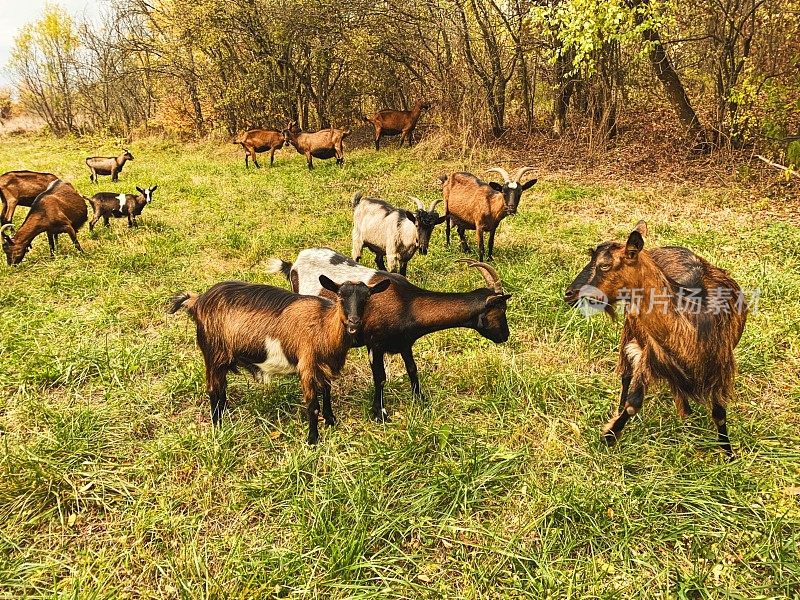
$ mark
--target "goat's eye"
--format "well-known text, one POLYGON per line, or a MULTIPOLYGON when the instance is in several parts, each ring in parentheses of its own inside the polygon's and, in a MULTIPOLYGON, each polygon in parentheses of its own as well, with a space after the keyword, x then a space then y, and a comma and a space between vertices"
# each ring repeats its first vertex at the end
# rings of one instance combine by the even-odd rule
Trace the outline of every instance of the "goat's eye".
POLYGON ((604 264, 599 267, 601 271, 606 272, 610 270, 611 269, 611 265, 609 264, 604 264))

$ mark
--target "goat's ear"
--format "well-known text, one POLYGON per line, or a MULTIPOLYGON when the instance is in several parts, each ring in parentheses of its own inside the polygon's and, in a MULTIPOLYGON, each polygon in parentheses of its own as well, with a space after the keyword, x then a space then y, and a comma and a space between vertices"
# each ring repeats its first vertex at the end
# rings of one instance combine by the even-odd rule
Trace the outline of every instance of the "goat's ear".
POLYGON ((406 210, 405 213, 406 218, 416 224, 417 222, 417 218, 415 214, 411 211, 406 210))
POLYGON ((443 223, 444 222, 448 219, 448 215, 446 214, 444 215, 443 215, 438 218, 436 223, 439 224, 443 223))
POLYGON ((137 186, 135 188, 140 194, 144 196, 145 194, 145 190, 137 186))
POLYGON ((151 193, 156 191, 156 190, 158 187, 158 185, 154 185, 156 186, 152 186, 151 190, 150 188, 151 193))
POLYGON ((638 257, 638 253, 644 248, 644 240, 642 235, 638 229, 636 229, 630 234, 626 243, 625 254, 627 259, 634 260, 638 257))
POLYGON ((538 180, 539 179, 535 178, 521 185, 521 191, 525 191, 537 183, 538 180))
POLYGON ((489 182, 489 186, 494 190, 500 192, 504 191, 503 190, 503 185, 497 182, 491 181, 493 182, 489 182))
POLYGON ((638 231, 642 237, 646 237, 648 234, 648 230, 646 222, 644 220, 640 220, 635 227, 635 231, 638 231))
POLYGON ((391 284, 391 280, 387 278, 382 280, 369 288, 371 296, 382 292, 389 288, 390 284, 391 284))
POLYGON ((499 295, 491 296, 487 299, 485 305, 487 308, 495 306, 510 299, 513 296, 510 294, 499 295))
POLYGON ((341 286, 337 284, 326 276, 320 274, 319 279, 320 284, 326 289, 336 294, 337 294, 341 286))

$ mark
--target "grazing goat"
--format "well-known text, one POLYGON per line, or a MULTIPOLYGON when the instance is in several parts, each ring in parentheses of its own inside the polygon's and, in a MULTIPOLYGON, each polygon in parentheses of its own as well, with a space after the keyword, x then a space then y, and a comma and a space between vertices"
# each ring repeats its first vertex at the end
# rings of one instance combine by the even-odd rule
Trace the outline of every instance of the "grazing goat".
POLYGON ((270 272, 281 273, 289 280, 294 291, 305 294, 325 293, 317 281, 322 274, 335 281, 360 281, 372 285, 388 279, 392 284, 386 292, 369 303, 364 313, 362 333, 353 346, 367 346, 374 384, 372 416, 381 423, 389 418, 384 406, 384 387, 386 379, 384 356, 388 353, 401 355, 415 396, 422 397, 417 370, 412 348, 418 339, 432 332, 461 327, 473 329, 486 338, 496 343, 503 343, 510 337, 506 316, 507 301, 511 296, 504 293, 499 275, 490 266, 470 259, 460 259, 481 272, 488 286, 473 291, 448 293, 425 290, 415 286, 401 275, 369 269, 340 254, 326 248, 314 248, 301 251, 293 264, 277 259, 272 259, 269 266, 270 272))
POLYGON ((21 262, 28 250, 33 239, 41 233, 47 233, 51 255, 54 255, 57 242, 57 234, 66 233, 77 250, 83 252, 75 232, 87 221, 88 215, 85 198, 78 193, 72 185, 57 179, 50 184, 47 189, 36 198, 18 231, 12 239, 4 230, 14 227, 10 223, 0 227, 3 248, 9 265, 15 265, 21 262))
POLYGON ((427 212, 421 200, 412 197, 418 207, 416 212, 396 208, 381 199, 365 197, 358 191, 352 199, 354 225, 352 231, 352 257, 359 263, 365 246, 375 253, 377 266, 382 270, 386 270, 385 257, 388 262, 388 271, 394 271, 398 264, 400 274, 406 275, 407 265, 418 249, 421 255, 426 255, 430 239, 434 226, 446 219, 433 210, 441 200, 433 201, 427 212))
POLYGON ((443 185, 443 193, 445 204, 445 213, 448 218, 446 225, 446 242, 449 247, 451 223, 457 228, 463 252, 470 252, 465 235, 465 230, 476 230, 479 260, 484 260, 484 232, 489 232, 487 260, 493 260, 493 251, 495 232, 501 221, 507 216, 516 214, 521 194, 536 183, 538 179, 532 179, 524 184, 520 183, 521 178, 534 167, 521 167, 511 179, 505 170, 499 167, 493 167, 486 172, 498 172, 505 180, 502 185, 495 182, 485 182, 470 173, 457 172, 447 176, 440 176, 439 180, 443 185))
POLYGON ((253 129, 247 131, 237 140, 232 143, 239 144, 245 149, 245 162, 246 168, 249 168, 248 160, 251 158, 256 167, 260 168, 257 158, 257 153, 270 152, 270 167, 274 162, 274 152, 284 146, 285 140, 282 131, 271 129, 253 129))
POLYGON ((406 140, 411 147, 414 131, 423 110, 428 110, 431 106, 430 102, 419 100, 415 104, 412 110, 383 110, 376 113, 371 117, 363 116, 364 121, 372 124, 375 130, 375 149, 379 151, 380 139, 384 136, 390 136, 401 135, 400 142, 400 148, 406 140))
POLYGON ((133 156, 127 149, 123 149, 123 151, 118 157, 88 157, 85 161, 91 172, 90 177, 90 181, 98 183, 98 175, 110 175, 113 183, 118 181, 118 175, 122 170, 127 160, 135 160, 133 156))
POLYGON ((12 222, 14 213, 17 205, 29 207, 38 195, 45 191, 52 182, 58 179, 54 174, 21 170, 7 172, 0 176, 0 199, 2 203, 2 210, 0 210, 0 225, 12 222))
POLYGON ((93 210, 93 217, 89 223, 90 232, 102 216, 106 227, 110 227, 110 217, 116 218, 127 217, 129 227, 138 227, 136 217, 140 215, 144 207, 152 201, 153 194, 159 186, 155 185, 145 190, 137 186, 138 195, 108 192, 100 192, 93 195, 89 200, 93 210))
POLYGON ((298 153, 305 156, 309 170, 314 168, 312 158, 325 159, 336 158, 337 165, 344 165, 344 159, 343 141, 351 132, 346 130, 331 128, 318 131, 314 133, 306 133, 299 129, 296 122, 292 120, 283 131, 284 141, 285 146, 294 146, 298 153))
POLYGON ((565 301, 574 307, 584 304, 605 310, 612 318, 616 302, 625 302, 624 325, 620 343, 619 366, 622 382, 622 390, 617 412, 603 429, 604 440, 610 445, 616 442, 628 420, 640 411, 648 385, 654 380, 664 380, 671 389, 678 413, 683 418, 692 412, 688 400, 710 401, 712 417, 717 427, 719 445, 732 457, 726 422, 726 406, 732 392, 735 369, 734 350, 743 332, 748 308, 739 285, 726 273, 685 248, 667 247, 643 250, 647 227, 641 220, 625 242, 604 242, 591 251, 591 260, 566 290, 565 301))
POLYGON ((335 302, 316 296, 304 296, 271 286, 232 281, 218 283, 201 295, 185 292, 175 296, 169 309, 170 314, 185 307, 196 323, 198 344, 205 360, 207 390, 210 400, 213 425, 219 425, 227 400, 227 374, 243 367, 257 380, 264 381, 273 375, 298 374, 306 406, 309 445, 317 443, 319 405, 317 396, 321 391, 323 398, 323 416, 327 425, 335 425, 330 398, 331 382, 341 371, 355 335, 360 333, 364 311, 370 296, 384 291, 389 285, 388 280, 369 287, 361 282, 346 282, 339 285, 322 275, 317 282, 335 296, 335 302))

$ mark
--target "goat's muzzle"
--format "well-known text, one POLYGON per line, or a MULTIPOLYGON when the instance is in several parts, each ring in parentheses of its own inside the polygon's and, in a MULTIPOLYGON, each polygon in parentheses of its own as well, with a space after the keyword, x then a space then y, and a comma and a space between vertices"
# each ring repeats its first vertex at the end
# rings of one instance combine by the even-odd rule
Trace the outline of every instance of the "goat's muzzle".
POLYGON ((363 323, 362 319, 351 317, 347 319, 347 332, 351 335, 358 335, 361 331, 363 327, 363 323))

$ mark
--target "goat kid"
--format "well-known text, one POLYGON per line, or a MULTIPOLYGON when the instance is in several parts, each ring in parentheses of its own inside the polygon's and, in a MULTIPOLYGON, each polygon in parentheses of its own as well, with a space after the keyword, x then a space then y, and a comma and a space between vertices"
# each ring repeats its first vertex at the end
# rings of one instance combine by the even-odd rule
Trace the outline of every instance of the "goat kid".
POLYGON ((58 179, 54 174, 21 170, 7 172, 0 176, 0 201, 2 201, 2 210, 0 210, 0 225, 12 222, 15 210, 18 205, 30 207, 36 197, 46 190, 50 184, 58 179))
POLYGON ((66 233, 77 250, 83 252, 75 232, 87 221, 88 215, 85 198, 78 193, 72 185, 57 179, 50 184, 34 201, 20 228, 13 238, 5 231, 14 227, 10 223, 0 227, 3 248, 9 265, 15 265, 21 262, 31 246, 32 240, 41 233, 47 234, 51 255, 55 253, 58 233, 66 233))
POLYGON ((117 182, 119 173, 122 171, 126 161, 135 159, 128 149, 123 149, 122 153, 116 157, 90 157, 85 160, 86 164, 91 172, 90 177, 90 181, 97 183, 99 175, 110 175, 113 182, 117 182))
POLYGON ((497 272, 488 265, 469 259, 459 260, 479 271, 486 282, 486 286, 472 291, 451 293, 431 291, 416 287, 401 275, 370 269, 328 248, 314 248, 301 251, 293 264, 277 259, 272 259, 268 268, 270 272, 283 274, 290 282, 294 291, 305 294, 327 294, 317 281, 322 274, 334 281, 360 281, 372 286, 382 281, 390 281, 391 285, 387 291, 368 303, 364 313, 362 332, 353 346, 367 346, 374 384, 372 416, 380 422, 389 420, 384 404, 384 387, 386 380, 384 354, 400 354, 404 362, 413 393, 417 397, 422 397, 417 368, 413 354, 413 345, 420 338, 432 332, 461 327, 472 329, 495 343, 505 342, 510 337, 506 315, 507 301, 511 296, 505 293, 497 272))
POLYGON ((212 423, 219 426, 227 401, 227 374, 243 368, 262 383, 272 375, 298 374, 306 407, 309 445, 318 442, 319 392, 323 398, 323 416, 328 427, 335 424, 330 395, 332 381, 342 369, 354 337, 361 332, 363 315, 370 296, 381 293, 390 285, 388 281, 369 286, 359 282, 336 283, 321 275, 317 282, 332 294, 336 301, 316 296, 304 296, 271 286, 232 281, 217 284, 201 295, 185 292, 175 296, 168 310, 172 314, 185 307, 196 323, 198 344, 205 360, 207 390, 210 399, 212 423))
POLYGON ((93 217, 89 223, 90 232, 92 231, 96 223, 103 217, 105 227, 110 227, 110 217, 118 218, 127 217, 129 227, 138 227, 136 217, 140 215, 145 206, 151 203, 154 193, 158 187, 157 185, 144 189, 137 186, 138 195, 108 192, 100 192, 93 195, 89 200, 93 210, 93 217))
POLYGON ((375 130, 375 150, 379 150, 380 139, 385 136, 401 135, 400 142, 400 148, 406 140, 411 147, 413 140, 413 135, 418 121, 423 111, 430 109, 431 103, 419 99, 411 110, 383 110, 376 113, 371 117, 364 116, 363 121, 372 124, 375 130))
POLYGON ((414 212, 397 208, 378 198, 365 197, 359 192, 352 197, 353 214, 352 245, 352 257, 359 263, 365 246, 376 254, 376 264, 380 270, 386 270, 388 261, 388 270, 393 272, 398 265, 400 274, 406 275, 408 263, 418 250, 421 255, 426 255, 434 226, 444 221, 445 216, 439 216, 435 209, 440 200, 433 201, 427 211, 421 200, 412 197, 418 209, 414 212))
POLYGON ((294 146, 298 153, 306 157, 308 169, 313 169, 313 158, 324 159, 336 158, 336 164, 342 166, 344 162, 343 140, 352 133, 348 130, 330 128, 311 133, 302 132, 298 127, 296 121, 291 121, 283 131, 284 141, 285 146, 294 146))
POLYGON ((723 270, 709 263, 686 248, 666 247, 644 250, 645 222, 641 220, 625 242, 605 242, 591 250, 591 259, 565 292, 565 301, 572 306, 586 305, 603 310, 613 317, 615 304, 625 302, 625 312, 618 366, 622 382, 622 390, 617 411, 603 429, 604 440, 610 445, 616 442, 628 420, 640 411, 648 386, 655 380, 664 380, 672 392, 678 414, 683 418, 692 413, 688 400, 707 401, 711 406, 711 415, 718 431, 718 444, 729 456, 733 455, 728 434, 726 406, 732 394, 735 369, 734 350, 743 332, 748 308, 738 284, 723 270))
POLYGON ((457 228, 463 252, 469 252, 469 248, 465 235, 465 230, 476 230, 479 260, 484 261, 484 233, 489 232, 487 260, 493 260, 494 239, 497 227, 506 216, 512 216, 516 214, 522 193, 534 185, 538 179, 532 179, 522 185, 521 178, 534 167, 525 166, 519 169, 512 179, 502 167, 489 168, 486 172, 498 172, 504 179, 504 183, 485 182, 470 173, 462 172, 453 173, 448 176, 440 176, 439 180, 443 186, 443 195, 445 203, 445 213, 448 217, 446 224, 446 245, 450 245, 450 232, 451 224, 457 228))

